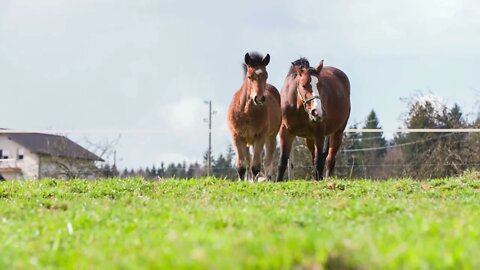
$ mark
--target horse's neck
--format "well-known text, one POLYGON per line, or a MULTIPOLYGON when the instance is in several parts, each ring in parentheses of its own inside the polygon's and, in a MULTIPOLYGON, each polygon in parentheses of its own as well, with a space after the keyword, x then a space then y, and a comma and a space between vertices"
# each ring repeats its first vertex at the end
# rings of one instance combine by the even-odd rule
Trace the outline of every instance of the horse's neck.
POLYGON ((297 83, 295 79, 292 79, 287 82, 287 94, 286 96, 290 104, 297 104, 300 97, 298 95, 297 86, 298 88, 297 83))

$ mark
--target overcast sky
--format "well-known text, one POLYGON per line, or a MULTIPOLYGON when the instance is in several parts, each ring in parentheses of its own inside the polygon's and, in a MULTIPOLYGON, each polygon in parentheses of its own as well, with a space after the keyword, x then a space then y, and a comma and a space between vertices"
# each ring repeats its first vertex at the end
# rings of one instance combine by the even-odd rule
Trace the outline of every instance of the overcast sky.
POLYGON ((241 65, 245 52, 270 53, 269 82, 280 89, 291 62, 304 55, 313 65, 325 58, 325 64, 341 68, 350 77, 352 110, 350 124, 364 121, 370 110, 375 109, 383 128, 391 130, 402 125, 401 117, 408 107, 399 98, 412 96, 418 91, 439 96, 451 104, 458 103, 466 114, 478 112, 480 93, 480 2, 475 0, 424 0, 388 1, 382 0, 338 1, 221 1, 73 0, 0 0, 0 127, 22 129, 85 130, 97 132, 70 132, 66 135, 77 141, 87 139, 98 142, 116 139, 122 131, 117 153, 119 167, 137 168, 162 162, 201 161, 203 152, 207 149, 207 126, 202 119, 207 117, 208 107, 202 101, 211 99, 216 113, 213 118, 213 149, 215 155, 225 150, 230 141, 226 126, 226 110, 232 96, 244 80, 241 65))

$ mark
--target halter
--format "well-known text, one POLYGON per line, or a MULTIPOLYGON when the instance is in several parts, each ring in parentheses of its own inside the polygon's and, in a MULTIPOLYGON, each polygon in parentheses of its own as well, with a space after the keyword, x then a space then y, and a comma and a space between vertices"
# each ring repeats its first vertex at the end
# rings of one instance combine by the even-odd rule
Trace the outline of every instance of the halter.
POLYGON ((310 102, 315 99, 319 99, 321 103, 321 98, 318 96, 313 96, 307 99, 305 99, 302 95, 299 90, 299 84, 297 81, 297 85, 296 89, 298 96, 300 96, 301 99, 303 103, 304 110, 308 113, 306 107, 306 105, 310 102))

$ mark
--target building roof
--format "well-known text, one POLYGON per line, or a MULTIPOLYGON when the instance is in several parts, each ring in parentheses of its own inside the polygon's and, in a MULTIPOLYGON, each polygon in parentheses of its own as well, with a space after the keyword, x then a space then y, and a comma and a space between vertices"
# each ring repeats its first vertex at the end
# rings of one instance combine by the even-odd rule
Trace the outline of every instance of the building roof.
MULTIPOLYGON (((24 147, 34 153, 57 157, 62 157, 80 159, 98 161, 104 161, 103 159, 64 136, 39 133, 24 133, 20 132, 18 133, 8 132, 6 134, 9 139, 16 142, 24 147)), ((0 129, 0 134, 3 132, 0 129)))

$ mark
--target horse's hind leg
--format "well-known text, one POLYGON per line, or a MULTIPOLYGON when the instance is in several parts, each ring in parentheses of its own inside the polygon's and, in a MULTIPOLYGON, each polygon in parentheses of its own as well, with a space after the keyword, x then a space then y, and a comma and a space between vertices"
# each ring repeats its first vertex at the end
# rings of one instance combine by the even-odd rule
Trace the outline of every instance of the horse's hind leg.
POLYGON ((323 155, 325 140, 325 136, 322 135, 315 138, 315 164, 316 176, 316 180, 320 180, 323 179, 323 173, 325 165, 325 156, 323 155))
POLYGON ((267 180, 271 180, 272 179, 273 171, 273 158, 276 148, 276 136, 272 136, 267 138, 266 143, 266 148, 265 167, 265 171, 267 180))
POLYGON ((336 155, 341 145, 343 136, 343 130, 340 130, 335 133, 329 136, 329 143, 328 154, 326 158, 326 178, 327 178, 333 175, 336 161, 336 155))
POLYGON ((248 149, 244 140, 237 136, 233 138, 234 144, 236 151, 237 155, 236 160, 236 169, 240 180, 244 180, 246 171, 248 167, 249 168, 247 160, 248 153, 248 149))
POLYGON ((283 181, 284 174, 287 167, 287 165, 292 146, 295 135, 291 134, 290 133, 287 129, 287 128, 282 125, 281 129, 280 130, 280 163, 278 168, 277 181, 283 181))
POLYGON ((315 165, 315 145, 313 140, 309 139, 305 139, 305 144, 310 153, 310 157, 313 169, 313 175, 314 179, 318 179, 317 172, 315 165))

